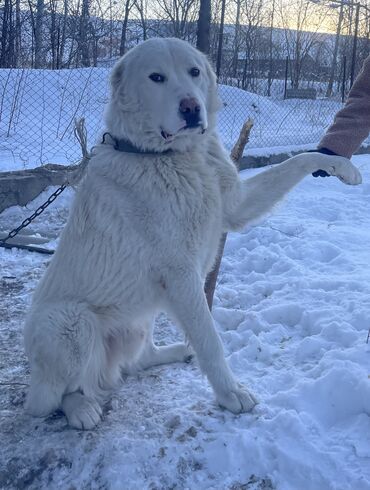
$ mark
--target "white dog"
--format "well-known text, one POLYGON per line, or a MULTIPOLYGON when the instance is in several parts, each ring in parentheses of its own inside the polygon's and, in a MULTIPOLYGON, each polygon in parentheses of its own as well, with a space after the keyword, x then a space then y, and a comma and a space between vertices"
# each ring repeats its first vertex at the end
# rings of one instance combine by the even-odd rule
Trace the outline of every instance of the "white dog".
POLYGON ((307 174, 322 168, 348 184, 360 184, 361 176, 348 159, 312 153, 299 155, 242 183, 221 144, 216 129, 216 114, 220 105, 217 95, 216 78, 205 56, 185 42, 175 39, 151 39, 129 51, 114 67, 111 79, 112 93, 106 116, 107 135, 104 142, 96 147, 85 177, 79 188, 67 223, 52 261, 35 293, 25 329, 25 344, 31 367, 31 381, 26 407, 34 416, 44 416, 61 407, 72 427, 90 429, 100 421, 103 397, 118 383, 122 371, 186 360, 190 349, 183 343, 162 347, 154 346, 152 338, 153 321, 159 312, 164 311, 181 327, 195 352, 202 371, 206 374, 220 405, 235 413, 250 411, 256 403, 254 396, 235 379, 224 358, 223 348, 205 299, 203 288, 206 276, 213 266, 221 234, 229 230, 236 230, 265 213, 307 174))

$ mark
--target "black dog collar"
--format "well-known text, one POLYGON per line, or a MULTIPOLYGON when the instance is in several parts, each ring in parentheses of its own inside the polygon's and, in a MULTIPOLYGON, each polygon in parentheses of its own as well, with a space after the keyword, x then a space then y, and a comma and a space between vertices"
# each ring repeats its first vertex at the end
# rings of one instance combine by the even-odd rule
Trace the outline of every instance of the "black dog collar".
POLYGON ((124 139, 117 139, 112 136, 109 132, 105 132, 103 135, 101 144, 107 144, 106 137, 108 136, 113 142, 114 149, 121 152, 137 154, 148 155, 155 155, 168 154, 173 152, 172 148, 163 151, 145 150, 139 148, 134 145, 129 141, 124 139))

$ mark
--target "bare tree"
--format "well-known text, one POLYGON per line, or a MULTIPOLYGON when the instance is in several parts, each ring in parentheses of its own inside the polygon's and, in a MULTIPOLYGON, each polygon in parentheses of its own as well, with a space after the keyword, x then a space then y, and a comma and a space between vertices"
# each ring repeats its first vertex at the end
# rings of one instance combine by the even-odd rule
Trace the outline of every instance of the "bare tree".
POLYGON ((66 40, 67 32, 68 10, 68 0, 63 0, 63 15, 60 21, 58 28, 59 47, 57 61, 57 69, 61 68, 64 64, 64 59, 66 40))
POLYGON ((199 5, 198 0, 157 0, 153 6, 153 10, 157 18, 168 23, 165 33, 167 35, 191 41, 195 36, 196 32, 195 26, 199 10, 199 5))
POLYGON ((337 66, 337 62, 339 43, 342 25, 344 8, 343 7, 343 3, 341 3, 340 6, 339 14, 337 22, 337 27, 333 55, 330 71, 329 79, 326 93, 326 97, 330 97, 332 94, 333 87, 336 68, 337 66))
POLYGON ((256 75, 255 71, 256 69, 255 62, 262 36, 261 26, 265 19, 266 12, 265 14, 263 7, 263 0, 252 0, 247 4, 243 4, 242 15, 243 20, 241 30, 243 38, 244 58, 242 76, 242 89, 252 89, 253 81, 256 75))
POLYGON ((275 4, 275 0, 272 0, 272 6, 270 15, 271 15, 270 27, 269 40, 269 68, 268 72, 267 89, 267 96, 271 96, 271 90, 273 73, 273 40, 274 22, 275 4))
POLYGON ((125 52, 126 48, 127 28, 130 11, 133 5, 133 0, 125 0, 124 7, 124 13, 121 30, 120 47, 119 53, 121 57, 125 52))
POLYGON ((21 48, 22 44, 21 37, 21 11, 20 0, 16 0, 15 7, 16 11, 15 16, 15 34, 14 32, 15 40, 15 49, 14 66, 18 66, 21 53, 21 48))
POLYGON ((51 66, 54 70, 57 66, 57 60, 59 48, 58 43, 59 45, 59 39, 57 25, 57 0, 49 0, 49 4, 50 26, 50 39, 51 61, 51 66))
POLYGON ((210 34, 211 12, 211 0, 200 0, 199 14, 198 18, 197 27, 197 43, 196 45, 199 50, 207 54, 210 52, 210 34))
POLYGON ((222 0, 213 0, 212 5, 211 15, 210 38, 210 53, 211 59, 215 61, 217 56, 218 43, 219 39, 219 13, 221 10, 221 6, 222 0))
POLYGON ((37 0, 35 22, 34 38, 35 40, 34 46, 35 54, 35 62, 34 64, 35 68, 43 68, 44 58, 43 33, 44 21, 44 10, 45 6, 44 4, 44 0, 37 0))
POLYGON ((141 28, 142 28, 142 36, 143 40, 146 40, 148 36, 147 31, 148 31, 147 26, 147 0, 136 0, 134 3, 134 7, 135 7, 139 15, 141 28))
POLYGON ((240 27, 241 8, 242 0, 235 0, 236 2, 235 30, 233 42, 233 53, 231 70, 231 74, 233 78, 237 77, 238 62, 239 58, 239 54, 241 47, 241 25, 240 27))
POLYGON ((80 48, 82 66, 86 67, 90 66, 89 47, 89 37, 88 39, 89 31, 90 9, 90 0, 82 0, 82 7, 80 19, 79 44, 79 50, 80 48))
POLYGON ((296 0, 287 4, 282 1, 278 4, 278 13, 280 22, 284 29, 286 48, 291 65, 291 84, 293 88, 298 88, 301 79, 304 63, 310 51, 317 42, 319 38, 318 31, 323 22, 325 15, 322 9, 318 9, 316 5, 306 0, 296 0), (312 30, 312 26, 315 26, 315 30, 312 30))
POLYGON ((13 66, 14 62, 15 50, 15 39, 14 22, 13 5, 12 0, 5 0, 3 9, 2 13, 1 34, 1 41, 0 64, 1 67, 9 67, 13 66))
POLYGON ((222 58, 223 46, 224 30, 225 16, 226 4, 226 0, 221 0, 221 12, 219 24, 218 46, 217 48, 216 69, 216 74, 219 79, 221 69, 222 58))

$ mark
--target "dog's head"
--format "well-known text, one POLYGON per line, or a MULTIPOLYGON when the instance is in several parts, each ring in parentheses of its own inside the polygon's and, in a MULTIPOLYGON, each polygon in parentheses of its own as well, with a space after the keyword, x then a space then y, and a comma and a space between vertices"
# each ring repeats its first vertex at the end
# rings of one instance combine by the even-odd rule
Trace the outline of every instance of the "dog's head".
POLYGON ((216 77, 205 56, 186 42, 172 38, 154 38, 146 41, 132 49, 116 63, 111 76, 111 98, 106 114, 107 128, 114 137, 127 139, 136 146, 145 150, 163 151, 170 148, 184 151, 203 141, 205 134, 214 128, 216 121, 216 114, 220 104, 217 94, 216 77))

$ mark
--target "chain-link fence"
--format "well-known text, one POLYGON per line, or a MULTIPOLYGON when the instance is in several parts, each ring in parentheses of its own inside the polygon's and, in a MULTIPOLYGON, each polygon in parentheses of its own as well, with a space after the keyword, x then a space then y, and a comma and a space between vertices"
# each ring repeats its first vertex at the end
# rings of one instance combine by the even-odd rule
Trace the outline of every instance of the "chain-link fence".
MULTIPOLYGON (((197 0, 126 0, 122 2, 102 2, 95 0, 56 0, 48 3, 44 1, 8 0, 0 8, 0 169, 13 169, 48 163, 69 163, 80 157, 80 149, 73 132, 75 118, 85 117, 90 147, 94 144, 102 128, 104 107, 109 96, 109 72, 115 59, 128 49, 147 37, 179 37, 195 44, 204 35, 197 31, 197 18, 204 2, 197 0)), ((210 36, 205 45, 220 82, 219 89, 224 105, 219 117, 220 132, 226 147, 233 145, 245 120, 252 117, 254 123, 247 149, 256 153, 267 152, 265 148, 294 146, 298 149, 317 143, 334 116, 370 49, 370 0, 310 0, 211 0, 210 36)))
MULTIPOLYGON (((229 25, 222 37, 222 45, 216 43, 210 57, 219 75, 219 90, 223 105, 219 118, 219 128, 224 143, 229 149, 235 143, 242 125, 250 117, 254 123, 248 147, 249 153, 261 154, 277 147, 294 147, 300 150, 318 142, 342 104, 341 100, 348 91, 350 82, 349 55, 347 66, 345 52, 338 58, 333 77, 329 61, 332 57, 334 37, 327 36, 298 60, 291 56, 282 56, 288 49, 288 41, 283 42, 282 32, 264 28, 252 39, 268 40, 269 36, 275 36, 274 42, 264 51, 248 46, 246 28, 239 25, 244 41, 236 39, 238 27, 229 25), (328 50, 328 56, 318 56, 320 46, 328 50), (271 49, 282 44, 283 48, 275 52, 271 49)), ((44 69, 0 68, 0 165, 2 170, 11 170, 49 163, 70 163, 80 158, 80 148, 73 131, 75 118, 85 118, 88 135, 88 147, 93 146, 103 129, 103 118, 104 108, 109 96, 109 74, 115 59, 105 59, 97 67, 52 70, 44 69)), ((368 44, 361 40, 365 47, 362 51, 362 60, 368 44)), ((347 41, 353 42, 353 38, 345 38, 342 42, 347 41)), ((217 40, 217 30, 212 37, 217 40)), ((361 63, 357 62, 357 72, 361 63)))
MULTIPOLYGON (((75 118, 84 117, 88 133, 89 146, 93 145, 103 127, 103 116, 104 108, 109 96, 109 68, 81 68, 68 70, 0 69, 0 159, 2 168, 13 169, 48 163, 70 163, 80 157, 80 148, 73 131, 75 118)), ((219 118, 219 128, 225 144, 230 147, 235 143, 242 125, 247 118, 252 118, 254 122, 248 149, 259 149, 284 146, 315 144, 333 119, 334 114, 341 106, 340 101, 331 98, 301 99, 284 99, 284 80, 277 80, 273 86, 273 95, 269 97, 225 85, 219 85, 219 90, 223 105, 219 118)))
MULTIPOLYGON (((84 117, 88 134, 88 147, 93 146, 103 129, 103 118, 104 108, 109 96, 109 76, 113 60, 109 66, 58 70, 14 69, 0 69, 0 164, 2 170, 20 169, 47 163, 70 163, 80 158, 80 147, 74 135, 74 119, 84 117)), ((305 96, 306 89, 314 99, 297 98, 297 93, 290 94, 296 98, 289 98, 289 83, 283 76, 269 81, 260 71, 243 91, 241 77, 234 78, 220 75, 219 93, 224 105, 219 116, 219 129, 225 145, 229 148, 235 143, 242 125, 249 117, 255 122, 247 149, 256 154, 267 153, 274 147, 293 147, 301 149, 317 143, 341 106, 341 88, 338 83, 333 97, 326 97, 327 84, 323 81, 306 81, 300 83, 298 97, 305 96)), ((318 79, 318 70, 313 74, 318 79)))
POLYGON ((70 163, 79 158, 81 153, 79 145, 74 135, 74 120, 84 116, 91 146, 93 143, 101 126, 104 107, 108 97, 108 82, 109 68, 80 68, 67 70, 0 69, 0 159, 3 168, 19 168, 47 163, 70 163))

